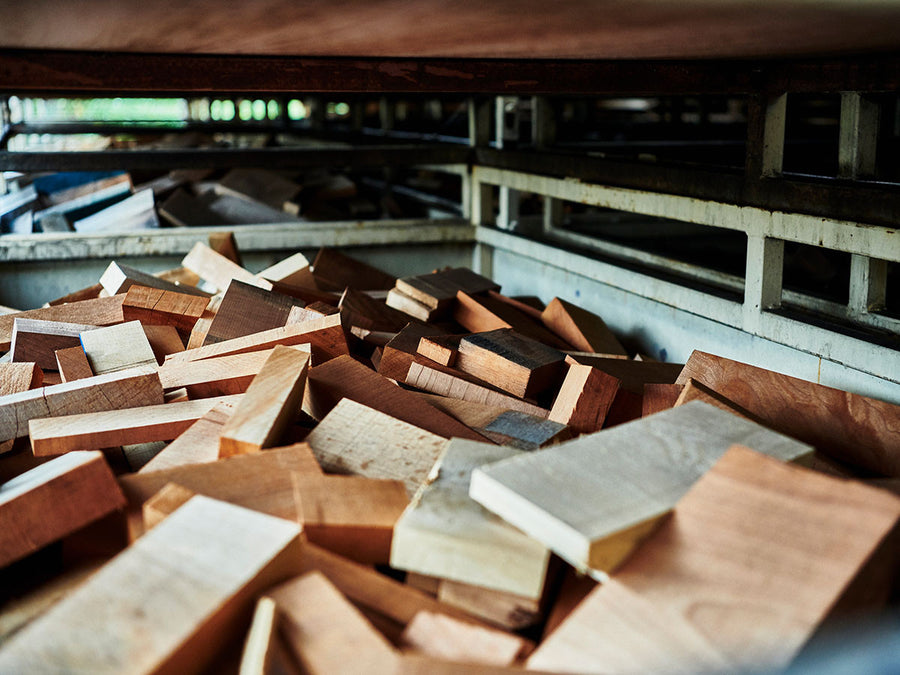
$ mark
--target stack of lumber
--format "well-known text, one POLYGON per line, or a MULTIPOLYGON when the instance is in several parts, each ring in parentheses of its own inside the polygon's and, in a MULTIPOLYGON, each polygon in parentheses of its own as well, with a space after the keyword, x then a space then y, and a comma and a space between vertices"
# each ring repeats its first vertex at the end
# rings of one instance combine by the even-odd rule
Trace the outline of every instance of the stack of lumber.
POLYGON ((0 672, 497 673, 517 671, 631 673, 784 668, 835 624, 862 611, 876 617, 896 598, 900 521, 900 407, 698 351, 684 365, 635 358, 597 315, 563 300, 504 296, 498 284, 467 269, 438 270, 400 279, 334 250, 322 249, 311 264, 299 253, 257 274, 242 267, 232 239, 225 255, 199 241, 176 270, 155 277, 113 260, 97 285, 39 309, 0 315, 0 476, 0 672))

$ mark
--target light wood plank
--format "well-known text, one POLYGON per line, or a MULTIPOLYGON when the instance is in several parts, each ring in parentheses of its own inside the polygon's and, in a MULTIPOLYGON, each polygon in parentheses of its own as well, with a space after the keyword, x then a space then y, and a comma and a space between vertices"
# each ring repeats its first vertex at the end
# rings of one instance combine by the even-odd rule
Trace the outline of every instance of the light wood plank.
POLYGON ((142 515, 145 532, 150 530, 195 496, 195 492, 175 483, 168 483, 158 492, 144 503, 142 507, 142 515))
POLYGON ((623 355, 627 356, 627 352, 616 337, 599 316, 559 298, 554 298, 542 312, 541 317, 544 324, 557 335, 579 351, 623 355))
POLYGON ((298 496, 301 522, 308 541, 353 560, 369 564, 387 564, 390 558, 393 527, 409 502, 405 487, 402 482, 391 480, 377 480, 354 476, 322 476, 314 475, 294 476, 296 492, 298 496))
POLYGON ((592 568, 601 578, 621 564, 640 542, 653 531, 700 476, 734 443, 742 443, 786 461, 805 457, 813 451, 809 446, 698 401, 566 443, 541 452, 512 458, 474 471, 469 494, 478 502, 537 539, 578 569, 592 568))
POLYGON ((219 449, 219 436, 224 425, 234 412, 235 403, 219 402, 168 445, 138 471, 147 473, 190 464, 213 462, 218 459, 219 449))
POLYGON ((509 630, 519 630, 538 624, 543 618, 545 598, 539 600, 451 580, 446 579, 441 581, 438 593, 438 600, 452 606, 493 625, 509 630))
POLYGON ((127 292, 132 285, 137 285, 205 297, 211 295, 189 284, 178 284, 119 263, 111 262, 104 272, 100 279, 100 283, 106 292, 112 295, 123 294, 127 292))
POLYGON ((0 397, 0 439, 5 440, 26 436, 28 432, 28 422, 33 419, 107 410, 114 410, 163 403, 163 391, 155 368, 142 367, 91 377, 73 382, 58 384, 0 397))
POLYGON ((309 261, 302 253, 298 252, 283 259, 258 273, 261 278, 274 282, 299 286, 311 286, 315 288, 309 261))
POLYGON ((900 477, 900 452, 896 442, 900 429, 900 406, 824 386, 703 352, 694 351, 677 382, 684 385, 691 377, 755 415, 767 426, 806 442, 839 460, 889 476, 900 477))
POLYGON ((423 655, 452 662, 477 663, 492 666, 508 666, 514 664, 528 649, 528 643, 520 637, 497 630, 488 630, 459 621, 447 616, 423 611, 418 613, 408 625, 401 636, 401 647, 423 655))
POLYGON ((199 296, 143 286, 134 285, 129 288, 123 301, 123 314, 126 321, 136 320, 146 325, 170 325, 183 332, 189 333, 208 305, 210 300, 199 296))
POLYGON ((57 370, 55 351, 80 345, 79 333, 97 328, 97 326, 91 325, 22 318, 17 318, 14 323, 11 344, 11 357, 13 362, 35 362, 44 370, 57 370))
MULTIPOLYGON (((192 399, 241 393, 245 392, 274 350, 269 349, 195 361, 179 362, 169 361, 159 368, 160 381, 167 391, 184 387, 192 399)), ((305 353, 293 347, 299 353, 305 353)))
POLYGON ((57 455, 76 450, 89 450, 124 445, 173 440, 220 402, 237 403, 242 395, 230 396, 106 411, 33 419, 28 423, 32 449, 35 456, 57 455))
POLYGON ((81 344, 93 372, 97 375, 101 375, 140 366, 157 366, 156 357, 140 322, 131 321, 117 325, 85 331, 80 334, 81 344))
POLYGON ((21 392, 40 387, 43 381, 43 373, 36 363, 0 363, 0 397, 21 392))
POLYGON ((79 342, 78 346, 57 350, 55 354, 58 369, 62 382, 71 382, 77 380, 93 377, 94 373, 79 342))
POLYGON ((273 288, 272 283, 253 274, 212 249, 202 242, 197 242, 182 261, 182 266, 196 274, 217 289, 221 291, 225 290, 233 279, 268 290, 273 288))
POLYGON ((238 675, 266 675, 270 672, 276 649, 279 616, 275 601, 268 597, 263 596, 257 600, 250 628, 247 634, 239 666, 238 675))
POLYGON ((390 560, 392 567, 538 599, 543 594, 550 554, 544 545, 523 533, 468 497, 469 484, 473 469, 520 454, 517 450, 453 438, 447 445, 432 472, 432 479, 421 487, 395 527, 390 560))
POLYGON ((446 439, 349 399, 342 399, 307 437, 307 441, 324 469, 331 472, 364 476, 370 478, 400 480, 405 484, 409 494, 414 495, 420 485, 425 482, 444 446, 446 439))
POLYGON ((74 672, 111 673, 199 672, 246 627, 255 594, 293 574, 299 552, 299 529, 298 525, 225 503, 197 496, 109 563, 72 594, 10 640, 0 654, 0 670, 7 672, 74 672), (115 634, 110 634, 109 626, 116 626, 115 634))
POLYGON ((567 425, 579 433, 590 433, 598 431, 602 428, 610 409, 619 390, 620 380, 598 369, 579 364, 570 364, 564 380, 555 400, 548 419, 567 425))
POLYGON ((0 352, 9 350, 11 346, 12 335, 15 319, 20 318, 71 323, 79 323, 96 326, 105 326, 120 323, 124 320, 122 309, 123 294, 109 297, 86 300, 53 307, 48 307, 8 314, 0 315, 0 352))
POLYGON ((892 540, 884 541, 900 517, 900 499, 885 492, 784 464, 743 447, 732 447, 676 506, 676 514, 623 566, 610 583, 599 586, 543 644, 529 661, 529 666, 563 671, 622 672, 696 672, 713 669, 723 672, 783 668, 855 585, 851 583, 872 556, 892 540))
POLYGON ((0 485, 0 519, 4 524, 0 531, 0 569, 122 507, 126 501, 101 452, 79 452, 44 463, 0 485))
POLYGON ((280 440, 287 426, 295 420, 301 410, 310 355, 285 346, 275 346, 259 373, 252 382, 230 418, 223 427, 220 436, 220 457, 256 452, 275 446, 280 440))

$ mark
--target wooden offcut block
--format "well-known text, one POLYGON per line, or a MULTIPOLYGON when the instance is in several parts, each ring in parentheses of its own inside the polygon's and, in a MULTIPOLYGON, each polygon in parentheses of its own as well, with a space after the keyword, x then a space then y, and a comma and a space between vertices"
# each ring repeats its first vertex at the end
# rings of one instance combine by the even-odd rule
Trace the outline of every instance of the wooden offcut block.
POLYGON ((277 445, 287 426, 295 420, 301 409, 310 355, 284 346, 276 346, 238 404, 234 413, 222 429, 220 437, 220 458, 257 451, 277 445))
POLYGON ((586 310, 555 297, 542 312, 541 317, 544 324, 557 335, 578 350, 597 353, 627 355, 626 351, 614 334, 609 329, 600 317, 586 310))
POLYGON ((57 350, 55 356, 57 363, 57 369, 60 374, 62 382, 70 382, 94 376, 94 373, 81 346, 79 341, 79 345, 68 348, 57 350))
POLYGON ((168 441, 177 437, 204 415, 219 402, 232 403, 240 399, 242 395, 224 397, 112 410, 29 420, 28 427, 34 456, 58 455, 75 450, 87 450, 158 441, 168 441))
POLYGON ((283 616, 282 629, 288 643, 304 672, 310 675, 331 675, 335 673, 371 673, 377 675, 393 673, 397 656, 395 649, 335 587, 325 576, 318 572, 311 572, 269 591, 267 595, 275 601, 283 616))
POLYGON ((273 282, 296 286, 309 286, 316 288, 309 261, 302 253, 298 252, 259 272, 258 276, 273 282))
POLYGON ((546 547, 487 510, 468 496, 469 484, 473 469, 520 454, 518 450, 453 438, 447 445, 434 467, 430 481, 419 489, 412 502, 395 526, 390 561, 392 567, 537 599, 542 596, 550 555, 546 547))
POLYGON ((92 370, 97 376, 140 366, 157 366, 157 361, 140 321, 129 321, 131 322, 85 331, 80 334, 81 344, 92 370))
POLYGON ((43 373, 36 363, 0 363, 0 397, 26 391, 40 387, 43 382, 43 373))
POLYGON ((12 333, 16 319, 34 319, 38 320, 68 323, 76 323, 95 326, 107 326, 123 322, 122 303, 124 298, 123 294, 110 297, 98 298, 76 302, 58 306, 42 308, 20 312, 0 315, 0 352, 7 351, 11 348, 12 333))
POLYGON ((394 287, 397 278, 372 266, 350 257, 336 249, 323 247, 318 252, 313 264, 313 272, 316 278, 324 281, 334 288, 341 290, 348 287, 358 290, 388 290, 394 287))
POLYGON ((406 485, 409 494, 413 495, 421 484, 425 482, 446 441, 443 437, 436 435, 349 399, 342 399, 321 421, 306 439, 324 469, 331 472, 364 476, 370 478, 400 480, 406 485))
POLYGON ((198 495, 110 562, 66 598, 11 639, 0 653, 0 672, 46 672, 48 664, 58 664, 61 670, 118 673, 200 672, 246 628, 256 595, 295 573, 299 552, 299 525, 198 495))
POLYGON ((139 321, 145 325, 170 325, 184 333, 189 333, 208 305, 210 300, 199 296, 136 285, 129 288, 123 301, 123 314, 126 321, 139 321))
POLYGON ((142 467, 139 472, 147 473, 189 464, 213 462, 219 458, 219 437, 224 426, 235 410, 235 403, 219 402, 142 467))
POLYGON ((758 417, 767 426, 801 440, 841 461, 889 476, 900 477, 900 453, 896 441, 900 423, 900 406, 821 385, 696 350, 691 356, 677 382, 684 385, 691 377, 758 417))
POLYGON ((448 335, 446 336, 425 336, 421 338, 418 344, 417 351, 419 354, 436 362, 443 366, 454 367, 458 355, 460 340, 466 336, 460 335, 448 335))
MULTIPOLYGON (((274 348, 265 350, 186 362, 167 362, 159 368, 160 380, 165 390, 169 391, 183 387, 187 389, 190 398, 194 399, 233 394, 244 393, 272 353, 274 348)), ((301 350, 291 347, 300 353, 306 353, 301 350)))
POLYGON ((443 396, 494 406, 526 413, 543 418, 547 418, 549 411, 538 406, 459 377, 414 362, 409 365, 408 373, 405 379, 405 383, 424 391, 443 396))
POLYGON ((216 192, 229 193, 261 202, 275 209, 283 210, 286 202, 293 200, 301 190, 301 186, 283 177, 277 173, 263 169, 253 168, 236 168, 230 170, 216 185, 216 192))
POLYGON ((307 540, 322 547, 356 561, 368 564, 387 564, 390 558, 392 533, 395 524, 409 502, 404 483, 392 480, 377 480, 354 476, 327 476, 308 475, 295 477, 295 488, 298 496, 300 517, 307 540))
POLYGON ((228 286, 218 307, 216 314, 209 327, 203 344, 207 345, 245 336, 267 330, 285 326, 292 308, 297 305, 303 306, 303 301, 233 279, 228 286))
POLYGON ((886 492, 788 465, 742 447, 732 447, 677 504, 675 514, 608 582, 596 588, 530 658, 529 667, 553 670, 657 672, 663 670, 738 672, 749 669, 783 669, 826 618, 846 601, 867 562, 896 541, 887 538, 900 519, 900 499, 886 492))
POLYGON ((251 455, 244 455, 208 463, 184 465, 165 469, 121 476, 119 481, 131 509, 138 509, 167 484, 173 482, 196 493, 297 522, 298 511, 291 473, 322 473, 308 446, 299 444, 251 455))
POLYGON ((268 290, 273 288, 272 283, 255 275, 212 249, 202 242, 197 242, 182 261, 182 266, 193 272, 217 289, 221 291, 225 290, 233 279, 268 290))
POLYGON ((446 438, 455 437, 467 438, 471 440, 485 440, 481 436, 453 418, 437 409, 414 394, 393 384, 381 375, 372 371, 349 356, 340 356, 310 370, 308 381, 311 414, 318 419, 323 419, 343 397, 350 399, 398 419, 446 438))
POLYGON ((451 580, 442 580, 438 592, 438 601, 450 605, 495 626, 500 626, 508 630, 519 630, 533 626, 542 620, 544 612, 545 598, 539 600, 451 580))
POLYGON ((385 302, 388 307, 403 313, 413 318, 423 321, 429 321, 438 318, 438 314, 439 310, 432 309, 420 302, 402 292, 396 288, 392 288, 388 292, 385 302))
POLYGON ((470 295, 475 295, 492 290, 499 291, 501 287, 490 279, 478 274, 467 268, 456 268, 437 271, 430 274, 401 278, 397 280, 396 287, 399 291, 421 303, 433 310, 447 308, 455 302, 457 291, 462 291, 470 295))
POLYGON ((643 389, 642 406, 642 417, 674 407, 683 389, 682 385, 676 384, 645 384, 643 389))
POLYGON ((0 519, 5 524, 0 530, 0 569, 55 541, 124 506, 125 500, 101 452, 78 452, 46 462, 0 485, 0 519))
POLYGON ((508 298, 495 293, 484 295, 471 295, 459 290, 457 294, 457 301, 453 306, 453 319, 473 334, 507 328, 514 330, 518 333, 552 347, 566 351, 572 347, 525 311, 513 305, 508 298))
POLYGON ((94 329, 98 326, 35 319, 17 318, 14 323, 11 344, 11 357, 13 362, 34 362, 44 370, 56 370, 58 366, 55 354, 57 350, 80 346, 79 333, 94 329))
POLYGON ((401 647, 419 654, 448 661, 491 666, 511 666, 529 651, 530 645, 528 641, 516 635, 497 630, 484 629, 443 615, 424 611, 418 613, 407 626, 400 638, 401 647))
POLYGON ((695 400, 699 400, 708 404, 758 423, 762 423, 760 419, 740 406, 690 377, 684 385, 671 385, 682 388, 673 407, 680 406, 695 400))
POLYGON ((77 414, 95 411, 114 410, 163 403, 163 391, 155 368, 142 367, 40 388, 0 397, 0 441, 26 436, 28 432, 28 422, 33 419, 77 414))
POLYGON ((196 495, 195 492, 175 483, 169 483, 142 505, 142 512, 144 531, 149 530, 157 525, 196 495))
POLYGON ((185 345, 178 331, 174 326, 166 325, 142 325, 145 334, 158 363, 162 364, 168 355, 184 351, 185 345))
POLYGON ((403 329, 410 321, 410 317, 385 303, 385 301, 374 298, 363 292, 347 288, 342 295, 339 302, 340 311, 346 325, 372 331, 397 332, 403 329))
POLYGON ((238 671, 239 675, 268 675, 272 670, 273 660, 277 658, 279 613, 275 601, 265 596, 258 599, 255 607, 252 621, 245 641, 238 671))
POLYGON ((551 387, 561 379, 565 355, 554 348, 506 329, 499 330, 465 336, 460 342, 456 365, 459 370, 472 374, 501 389, 521 398, 533 397, 551 387))
POLYGON ((111 262, 104 272, 100 279, 100 283, 105 291, 111 295, 124 294, 134 285, 138 285, 162 290, 207 297, 211 295, 189 284, 180 284, 155 276, 116 262, 111 262))
POLYGON ((337 356, 350 353, 339 314, 301 323, 259 332, 254 334, 187 350, 167 357, 166 362, 185 362, 262 350, 271 349, 278 345, 288 346, 310 344, 314 360, 317 365, 337 356))
POLYGON ((807 456, 812 450, 809 446, 698 401, 571 441, 537 453, 529 453, 474 470, 469 493, 473 499, 538 540, 578 569, 590 568, 605 573, 611 572, 655 529, 700 476, 734 443, 743 443, 787 462, 807 456))
POLYGON ((567 373, 550 412, 549 420, 565 424, 578 433, 590 433, 598 431, 602 428, 608 413, 619 390, 620 380, 598 369, 579 364, 569 364, 567 373))

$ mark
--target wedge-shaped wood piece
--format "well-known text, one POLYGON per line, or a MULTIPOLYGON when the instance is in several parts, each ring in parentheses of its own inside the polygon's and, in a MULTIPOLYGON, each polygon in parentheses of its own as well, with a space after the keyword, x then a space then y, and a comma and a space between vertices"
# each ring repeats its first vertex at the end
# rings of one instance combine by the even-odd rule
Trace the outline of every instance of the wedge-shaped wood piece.
POLYGON ((317 320, 306 321, 302 323, 264 331, 250 335, 200 347, 169 356, 165 362, 183 362, 269 349, 279 345, 291 346, 295 345, 310 344, 314 360, 318 364, 340 355, 349 353, 346 338, 339 315, 333 315, 317 320))
POLYGON ((0 397, 21 392, 40 387, 43 381, 43 373, 36 363, 0 363, 0 397))
POLYGON ((223 427, 220 437, 220 458, 254 452, 277 445, 288 425, 296 419, 301 409, 309 361, 309 354, 283 346, 276 346, 238 404, 233 415, 223 427))
POLYGON ((767 426, 811 444, 837 459, 888 476, 900 476, 900 451, 897 440, 900 429, 900 406, 824 386, 703 352, 694 351, 677 381, 682 385, 692 378, 757 416, 767 426))
POLYGON ((406 384, 430 393, 518 411, 545 418, 549 415, 549 411, 538 406, 453 375, 414 362, 409 365, 408 373, 405 380, 406 384))
POLYGON ((642 417, 674 407, 683 389, 682 385, 676 384, 655 384, 644 384, 642 403, 642 417))
POLYGON ((13 362, 33 362, 45 370, 57 370, 57 364, 55 354, 57 350, 73 347, 80 347, 79 333, 97 328, 92 325, 47 321, 36 319, 19 318, 14 321, 11 345, 11 357, 13 362))
POLYGON ((564 354, 551 347, 507 329, 484 332, 463 337, 460 343, 456 366, 461 371, 470 373, 501 389, 519 397, 533 397, 558 383, 562 378, 564 354))
POLYGON ((208 305, 208 299, 194 295, 141 286, 133 285, 127 292, 123 304, 123 314, 126 321, 136 320, 146 325, 170 325, 183 332, 189 333, 208 305))
POLYGON ((195 492, 175 483, 169 483, 143 504, 142 514, 145 531, 153 528, 196 495, 195 492))
POLYGON ((599 316, 558 298, 554 298, 540 315, 545 325, 561 338, 578 350, 599 353, 627 355, 626 351, 616 337, 599 316))
POLYGON ((566 375, 549 415, 549 419, 567 425, 579 433, 592 433, 600 430, 619 390, 620 380, 598 369, 579 364, 570 364, 566 375))
POLYGON ((550 553, 544 545, 523 533, 467 496, 472 472, 475 468, 521 454, 517 450, 453 438, 448 444, 433 470, 431 480, 420 488, 414 499, 395 526, 390 561, 392 567, 457 581, 538 599, 543 593, 550 553))
POLYGON ((274 172, 255 168, 237 168, 229 171, 216 185, 216 191, 249 198, 263 203, 276 209, 282 210, 286 202, 291 201, 301 191, 301 186, 289 180, 274 172))
POLYGON ((94 376, 94 372, 92 370, 80 342, 77 346, 62 349, 55 351, 55 356, 57 364, 57 369, 60 374, 62 382, 70 382, 94 376))
POLYGON ((242 675, 266 675, 271 672, 272 663, 276 656, 279 616, 275 601, 268 597, 263 596, 257 601, 249 631, 245 640, 238 673, 242 675))
POLYGON ((218 460, 219 448, 219 436, 224 425, 234 412, 235 403, 219 402, 141 468, 139 472, 147 473, 189 464, 212 462, 218 460))
POLYGON ((209 294, 191 285, 179 284, 155 276, 116 262, 111 262, 104 272, 100 279, 100 283, 105 291, 111 295, 122 294, 126 293, 132 285, 137 285, 199 296, 209 297, 209 294))
POLYGON ((232 280, 226 290, 213 320, 207 332, 204 344, 210 344, 244 336, 262 331, 285 326, 292 308, 297 305, 304 305, 303 301, 236 280, 232 280))
POLYGON ((272 289, 272 283, 257 276, 218 253, 202 242, 197 242, 182 261, 182 266, 193 272, 219 290, 225 290, 233 279, 268 290, 272 289))
POLYGON ((592 568, 603 573, 612 571, 653 531, 700 476, 734 443, 743 443, 787 462, 810 455, 811 447, 701 402, 693 403, 571 441, 541 452, 523 455, 474 470, 469 494, 478 502, 537 539, 578 569, 592 568))
POLYGON ((565 358, 569 364, 576 363, 588 365, 603 371, 621 380, 621 388, 642 396, 644 385, 651 383, 673 383, 678 379, 683 367, 681 364, 628 360, 597 355, 570 354, 565 358))
POLYGON ((259 272, 258 276, 273 282, 299 286, 310 286, 316 289, 309 262, 302 253, 298 252, 259 272))
POLYGON ((334 248, 321 248, 318 252, 313 264, 313 272, 316 278, 323 280, 339 290, 349 287, 359 290, 388 290, 394 287, 396 278, 372 266, 344 254, 334 248))
POLYGON ((7 351, 11 348, 12 335, 15 321, 18 318, 70 323, 77 323, 95 326, 105 326, 120 323, 124 320, 122 309, 124 294, 111 297, 99 298, 81 301, 53 307, 49 307, 8 314, 0 315, 0 352, 7 351))
POLYGON ((543 618, 546 598, 535 599, 446 579, 441 581, 438 592, 439 601, 452 606, 493 625, 510 630, 519 630, 538 624, 543 618))
POLYGON ((519 636, 496 630, 488 630, 462 622, 447 616, 423 611, 418 613, 408 625, 401 636, 401 647, 428 656, 453 662, 478 663, 493 666, 506 666, 514 664, 520 657, 525 656, 530 644, 519 636))
POLYGON ((453 418, 437 409, 414 394, 395 385, 349 356, 341 356, 311 369, 309 375, 309 385, 311 411, 314 417, 321 420, 342 398, 348 398, 398 419, 446 438, 455 437, 467 438, 471 440, 485 440, 481 436, 453 418))
POLYGON ((301 521, 307 540, 346 557, 366 564, 387 564, 390 558, 392 532, 395 524, 409 502, 404 483, 392 480, 377 480, 354 476, 338 476, 296 475, 295 486, 299 500, 301 521))
POLYGON ((28 424, 32 447, 35 456, 57 455, 76 450, 89 450, 124 445, 172 440, 185 431, 218 403, 236 403, 242 395, 231 396, 149 406, 35 419, 30 420, 28 424))
POLYGON ((384 301, 374 298, 363 292, 348 288, 342 294, 339 304, 341 313, 347 325, 374 331, 398 332, 409 323, 410 317, 385 303, 384 301))
MULTIPOLYGON (((255 376, 259 374, 267 359, 271 356, 273 349, 264 350, 195 361, 179 362, 166 362, 159 370, 160 381, 167 391, 184 387, 188 390, 189 396, 194 399, 240 393, 245 392, 255 376)), ((301 350, 290 347, 299 353, 306 353, 301 350)))
POLYGON ((163 403, 163 392, 155 367, 141 367, 119 372, 96 376, 72 382, 49 386, 0 397, 0 441, 28 435, 28 422, 33 419, 78 414, 92 411, 115 410, 163 403))
POLYGON ((131 508, 138 509, 169 482, 174 482, 194 492, 283 518, 296 521, 298 516, 295 494, 291 473, 321 473, 318 463, 306 443, 208 463, 185 465, 157 471, 122 476, 119 480, 131 508))
POLYGON ((661 669, 696 672, 714 667, 724 671, 765 668, 785 668, 826 617, 847 602, 868 562, 886 552, 885 546, 896 546, 896 528, 900 514, 900 499, 883 491, 781 463, 743 447, 732 447, 676 506, 676 515, 648 540, 608 583, 597 588, 535 653, 528 665, 554 670, 655 672, 661 669))
POLYGON ((113 326, 89 330, 80 334, 81 344, 93 372, 97 375, 105 374, 140 366, 157 366, 156 357, 140 322, 131 321, 113 326))
POLYGON ((100 570, 72 594, 10 640, 0 654, 0 670, 7 672, 47 672, 48 664, 66 672, 118 673, 199 672, 246 628, 256 594, 294 574, 299 554, 299 525, 198 495, 100 570), (110 625, 116 626, 114 639, 108 635, 110 625))
POLYGON ((484 332, 505 328, 510 328, 521 334, 553 347, 563 350, 572 349, 571 345, 558 337, 541 323, 522 310, 512 305, 507 298, 492 294, 477 296, 458 291, 457 301, 453 309, 453 318, 468 331, 475 333, 484 332))
POLYGON ((55 541, 124 506, 124 497, 101 452, 77 452, 42 464, 5 483, 0 484, 0 519, 4 524, 0 531, 0 569, 24 557, 55 541))
POLYGON ((337 314, 340 310, 336 307, 323 302, 312 302, 304 307, 296 306, 291 309, 286 325, 291 325, 314 319, 319 319, 326 316, 337 314))
POLYGON ((400 480, 405 484, 409 494, 413 495, 425 481, 443 449, 446 439, 349 399, 343 399, 322 420, 306 439, 324 469, 331 472, 364 476, 370 478, 400 480))
POLYGON ((271 590, 267 595, 275 601, 283 617, 283 630, 288 643, 304 671, 310 675, 321 675, 371 673, 375 675, 394 673, 397 653, 393 647, 340 592, 325 576, 318 572, 311 572, 271 590))

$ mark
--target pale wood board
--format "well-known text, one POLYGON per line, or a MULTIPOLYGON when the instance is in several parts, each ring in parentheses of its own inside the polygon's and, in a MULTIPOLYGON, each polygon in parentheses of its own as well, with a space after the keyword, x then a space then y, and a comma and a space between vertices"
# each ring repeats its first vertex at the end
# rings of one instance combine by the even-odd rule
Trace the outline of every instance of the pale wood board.
POLYGON ((532 626, 540 622, 543 617, 543 607, 546 602, 545 597, 538 600, 450 580, 441 580, 438 592, 438 600, 461 610, 490 624, 509 630, 518 630, 532 626))
POLYGON ((222 428, 220 436, 220 458, 252 452, 275 446, 280 440, 286 429, 300 414, 310 358, 308 354, 288 347, 275 346, 258 374, 253 380, 234 412, 222 428))
POLYGON ((225 290, 233 278, 269 291, 273 288, 272 283, 253 274, 212 249, 202 242, 197 242, 182 261, 182 266, 193 272, 219 290, 225 290))
POLYGON ((198 495, 100 570, 73 593, 10 640, 0 652, 0 670, 7 672, 73 672, 108 673, 199 672, 245 627, 256 594, 294 574, 299 554, 299 526, 288 522, 198 495), (115 636, 109 633, 109 626, 116 626, 115 636))
POLYGON ((297 252, 259 272, 257 276, 273 282, 302 286, 306 286, 314 283, 308 259, 302 253, 297 252))
POLYGON ((212 462, 218 460, 219 448, 219 436, 224 425, 234 412, 235 404, 219 402, 187 429, 183 432, 138 471, 140 473, 147 473, 189 464, 212 462))
POLYGON ((159 369, 160 381, 166 391, 185 387, 192 399, 240 393, 245 392, 272 353, 273 349, 262 350, 194 361, 180 362, 167 361, 159 369))
POLYGON ((254 611, 252 622, 245 641, 237 675, 268 675, 271 667, 277 640, 278 622, 279 617, 275 601, 265 596, 258 599, 254 611))
POLYGON ((110 373, 134 367, 149 365, 156 366, 158 362, 140 321, 130 321, 117 325, 84 331, 80 334, 81 344, 93 372, 97 375, 110 373))
POLYGON ((40 387, 43 381, 43 373, 36 363, 0 363, 0 396, 23 392, 35 388, 40 387))
POLYGON ((329 472, 358 475, 372 478, 402 480, 410 495, 414 495, 421 484, 425 482, 444 446, 446 439, 349 399, 342 399, 306 438, 323 468, 329 472))
POLYGON ((34 419, 29 421, 29 435, 35 456, 55 455, 77 450, 87 450, 157 441, 168 441, 174 439, 207 413, 218 403, 239 403, 242 395, 229 396, 113 410, 34 419))
POLYGON ((543 594, 550 554, 544 545, 521 532, 470 498, 468 492, 472 471, 481 466, 519 455, 518 450, 452 438, 435 465, 431 480, 421 487, 395 526, 390 561, 392 567, 538 599, 543 594))
POLYGON ((125 499, 101 452, 79 452, 44 463, 0 485, 0 519, 4 524, 0 531, 0 568, 18 560, 108 514, 124 506, 125 499))
POLYGON ((508 666, 514 664, 528 648, 528 643, 520 637, 502 631, 486 629, 456 620, 445 615, 422 611, 417 614, 407 626, 400 638, 402 648, 424 655, 453 662, 477 663, 493 666, 508 666))
POLYGON ((10 350, 12 335, 15 319, 20 318, 34 319, 72 323, 80 323, 97 326, 105 326, 120 323, 124 320, 122 309, 123 294, 110 297, 90 299, 58 306, 42 308, 14 313, 0 315, 0 352, 10 350))
POLYGON ((77 414, 97 411, 121 409, 163 403, 163 392, 155 367, 140 367, 123 371, 90 377, 72 382, 58 384, 0 397, 0 439, 5 440, 26 436, 28 432, 28 422, 32 419, 77 414))
POLYGON ((141 510, 145 532, 153 528, 196 495, 195 492, 175 483, 168 483, 163 488, 144 503, 141 510))
POLYGON ((608 582, 596 588, 530 658, 528 666, 562 671, 593 672, 695 672, 712 669, 723 672, 784 668, 854 584, 850 583, 881 546, 900 518, 900 499, 885 492, 782 463, 742 447, 732 447, 677 505, 675 514, 608 582))
POLYGON ((137 320, 146 325, 170 325, 188 334, 208 306, 209 300, 200 296, 143 286, 133 285, 129 289, 123 302, 123 314, 126 321, 137 320))
POLYGON ((614 570, 669 513, 675 504, 733 443, 742 443, 783 460, 796 460, 813 452, 809 446, 699 401, 540 451, 519 456, 474 471, 469 493, 475 500, 534 537, 578 569, 592 568, 601 577, 614 570))
POLYGON ((111 262, 104 272, 100 279, 100 283, 106 292, 112 295, 123 294, 133 285, 138 285, 205 297, 209 297, 209 294, 191 285, 179 284, 164 279, 116 262, 111 262))

